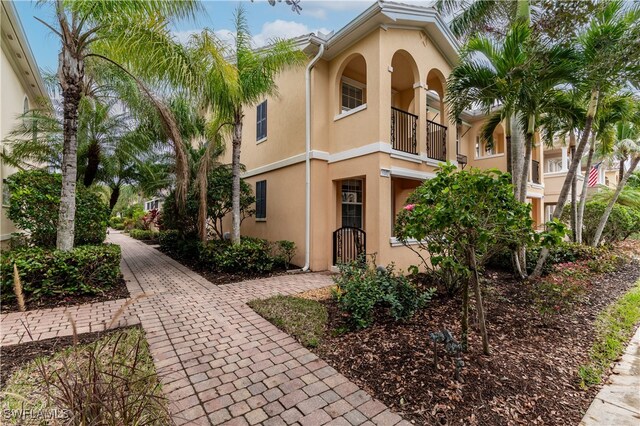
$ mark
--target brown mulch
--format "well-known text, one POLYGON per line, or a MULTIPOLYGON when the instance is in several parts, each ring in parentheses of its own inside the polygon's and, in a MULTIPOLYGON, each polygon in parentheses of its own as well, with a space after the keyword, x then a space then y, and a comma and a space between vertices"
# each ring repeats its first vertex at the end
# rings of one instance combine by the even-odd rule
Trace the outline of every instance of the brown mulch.
MULTIPOLYGON (((261 274, 240 272, 232 273, 213 271, 203 266, 197 259, 191 260, 185 259, 175 256, 170 253, 162 251, 159 247, 155 248, 203 277, 213 284, 216 285, 221 285, 235 283, 248 280, 262 279, 286 274, 295 272, 287 272, 283 269, 275 269, 271 272, 261 274)), ((298 269, 300 268, 294 265, 290 265, 289 271, 298 269)))
MULTIPOLYGON (((462 356, 465 364, 462 375, 463 383, 455 382, 453 360, 444 353, 444 347, 440 347, 438 368, 434 367, 432 344, 428 333, 447 329, 459 338, 460 305, 457 299, 438 297, 408 322, 398 323, 382 318, 368 329, 342 334, 328 332, 322 344, 314 351, 349 379, 415 424, 434 425, 497 425, 542 424, 561 425, 578 424, 598 390, 596 386, 585 391, 578 385, 577 370, 579 365, 587 362, 589 349, 593 342, 594 322, 597 314, 631 287, 640 276, 640 263, 627 264, 617 272, 595 277, 587 299, 572 313, 560 316, 552 326, 545 326, 532 304, 526 284, 515 280, 507 273, 489 272, 485 302, 492 355, 484 357, 473 310, 470 315, 470 351, 462 356)), ((322 301, 328 307, 330 319, 329 331, 344 329, 343 318, 333 300, 322 301)))
MULTIPOLYGON (((8 380, 14 372, 33 360, 39 357, 50 356, 62 350, 72 346, 74 342, 73 336, 62 336, 43 340, 0 347, 0 357, 1 361, 0 376, 0 389, 4 388, 8 380)), ((95 342, 101 338, 128 328, 137 327, 141 327, 138 325, 118 328, 100 332, 85 333, 77 335, 78 344, 87 344, 95 342)))
MULTIPOLYGON (((103 292, 91 295, 58 295, 46 296, 39 300, 26 300, 26 311, 41 309, 72 306, 86 304, 102 302, 113 300, 129 298, 130 296, 124 278, 120 277, 116 285, 103 291, 103 292)), ((0 307, 1 313, 15 312, 19 311, 18 304, 14 299, 9 302, 3 302, 0 307)))

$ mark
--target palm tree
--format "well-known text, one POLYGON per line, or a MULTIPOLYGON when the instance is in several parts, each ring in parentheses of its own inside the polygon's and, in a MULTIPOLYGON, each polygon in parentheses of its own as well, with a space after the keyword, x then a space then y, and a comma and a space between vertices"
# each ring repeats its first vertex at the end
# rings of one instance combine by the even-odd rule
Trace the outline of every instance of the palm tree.
POLYGON ((176 2, 159 0, 82 0, 68 1, 58 0, 54 3, 55 23, 51 25, 41 20, 61 41, 58 68, 58 78, 62 93, 63 105, 63 137, 62 187, 57 236, 57 249, 69 250, 73 247, 74 235, 76 178, 77 174, 77 147, 78 111, 81 99, 85 96, 85 71, 88 61, 107 61, 142 78, 154 80, 160 79, 183 82, 186 76, 184 72, 189 66, 179 46, 172 37, 168 23, 168 19, 191 17, 197 8, 196 0, 188 0, 176 2))
MULTIPOLYGON (((636 58, 639 53, 637 39, 640 26, 640 7, 626 5, 621 1, 614 0, 603 5, 589 24, 577 38, 580 59, 579 70, 581 77, 578 87, 585 93, 590 95, 583 130, 573 156, 552 217, 558 220, 561 216, 583 155, 585 151, 596 115, 599 100, 602 95, 616 91, 630 79, 637 70, 636 58)), ((542 248, 533 276, 540 276, 549 253, 548 248, 542 248)))
POLYGON ((608 204, 601 218, 597 228, 592 242, 592 246, 597 247, 614 205, 617 201, 629 178, 640 162, 640 131, 632 125, 622 122, 617 125, 615 146, 614 151, 619 162, 620 178, 615 191, 608 204), (630 163, 628 168, 625 172, 625 164, 628 160, 630 163))
POLYGON ((229 123, 232 127, 232 164, 233 180, 232 189, 233 193, 232 224, 232 240, 235 244, 240 242, 241 211, 240 206, 240 182, 241 164, 240 159, 244 113, 242 108, 254 105, 266 97, 277 94, 276 76, 285 69, 301 64, 306 57, 302 51, 296 49, 291 40, 275 40, 268 48, 257 50, 253 48, 244 8, 240 5, 235 12, 235 43, 229 48, 222 51, 232 59, 228 63, 224 63, 220 55, 221 44, 210 30, 206 30, 191 39, 191 52, 203 72, 204 84, 200 94, 203 108, 214 109, 222 122, 229 123))

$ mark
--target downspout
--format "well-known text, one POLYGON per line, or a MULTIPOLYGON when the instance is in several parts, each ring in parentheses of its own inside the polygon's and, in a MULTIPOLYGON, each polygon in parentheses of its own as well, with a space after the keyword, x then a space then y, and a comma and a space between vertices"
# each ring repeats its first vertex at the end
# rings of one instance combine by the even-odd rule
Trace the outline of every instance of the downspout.
POLYGON ((305 123, 305 175, 305 264, 301 270, 307 272, 310 266, 310 231, 311 199, 310 186, 311 182, 310 167, 311 135, 311 70, 319 60, 323 54, 325 49, 324 43, 321 43, 317 54, 306 67, 305 75, 306 95, 305 114, 306 118, 305 123))

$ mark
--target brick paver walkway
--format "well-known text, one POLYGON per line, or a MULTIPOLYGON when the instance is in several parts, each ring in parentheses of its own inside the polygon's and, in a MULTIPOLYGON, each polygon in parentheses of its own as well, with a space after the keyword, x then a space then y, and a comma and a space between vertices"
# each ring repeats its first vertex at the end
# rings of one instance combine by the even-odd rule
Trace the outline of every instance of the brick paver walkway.
MULTIPOLYGON (((305 425, 384 425, 409 424, 313 354, 257 314, 246 305, 247 300, 278 294, 293 294, 331 284, 330 276, 323 274, 305 274, 289 275, 220 286, 215 286, 197 274, 145 244, 118 233, 110 235, 109 240, 122 246, 123 272, 132 296, 144 292, 147 296, 130 305, 128 314, 120 319, 120 325, 140 322, 145 329, 150 348, 176 423, 194 425, 224 424, 305 425)), ((62 308, 29 314, 29 327, 34 340, 72 333, 62 308)), ((114 301, 91 306, 102 310, 95 311, 84 306, 69 310, 76 318, 78 330, 101 327, 125 301, 114 301)), ((26 314, 8 314, 1 317, 2 345, 28 340, 20 319, 26 314)))

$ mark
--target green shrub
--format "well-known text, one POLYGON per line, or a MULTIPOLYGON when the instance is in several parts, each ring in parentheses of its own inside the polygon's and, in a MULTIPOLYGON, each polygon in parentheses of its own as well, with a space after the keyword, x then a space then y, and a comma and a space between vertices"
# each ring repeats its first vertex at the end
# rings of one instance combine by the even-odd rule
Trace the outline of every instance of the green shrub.
POLYGON ((159 232, 158 239, 161 250, 169 254, 174 254, 177 252, 179 241, 180 235, 178 230, 164 230, 159 232))
POLYGON ((150 230, 148 230, 132 229, 129 234, 130 237, 139 240, 156 240, 158 237, 158 233, 150 230))
MULTIPOLYGON (((614 205, 602 235, 601 240, 607 243, 612 243, 623 240, 637 230, 636 225, 636 216, 633 212, 632 208, 616 204, 614 205)), ((591 243, 595 235, 595 231, 606 208, 607 204, 603 202, 596 201, 586 202, 583 223, 583 238, 586 243, 591 243)))
POLYGON ((123 225, 124 223, 124 218, 119 216, 112 216, 109 220, 109 226, 114 227, 114 228, 119 225, 123 225))
POLYGON ((357 328, 367 328, 373 321, 376 307, 386 307, 390 316, 396 320, 405 320, 411 317, 430 300, 436 289, 431 289, 425 292, 420 291, 408 281, 406 277, 395 273, 393 264, 384 269, 375 269, 364 262, 353 262, 347 264, 339 265, 340 273, 334 280, 336 284, 333 294, 339 305, 340 309, 349 314, 351 323, 357 328))
POLYGON ((275 249, 275 259, 277 263, 283 264, 286 270, 288 270, 291 262, 296 253, 296 246, 295 242, 286 240, 275 241, 274 247, 275 249))
POLYGON ((210 269, 225 272, 237 272, 256 273, 261 274, 271 272, 274 266, 275 260, 271 254, 270 245, 268 241, 262 239, 243 237, 238 245, 230 242, 222 240, 216 240, 210 241, 205 245, 200 247, 200 262, 210 269))
POLYGON ((5 301, 14 299, 13 284, 13 263, 17 265, 26 301, 34 300, 53 295, 96 294, 118 283, 120 276, 120 262, 121 254, 119 245, 105 244, 94 246, 79 246, 70 251, 49 250, 37 247, 15 250, 2 253, 0 260, 1 283, 0 287, 1 293, 0 300, 5 301))
MULTIPOLYGON (((60 174, 51 174, 43 170, 30 170, 16 173, 7 178, 7 182, 10 193, 10 205, 7 210, 8 217, 13 221, 18 228, 30 232, 32 244, 47 247, 53 247, 56 243, 58 216, 62 179, 60 174)), ((108 206, 96 192, 78 184, 76 198, 75 237, 74 244, 77 246, 87 244, 99 244, 103 242, 106 236, 106 231, 109 214, 108 206)))

